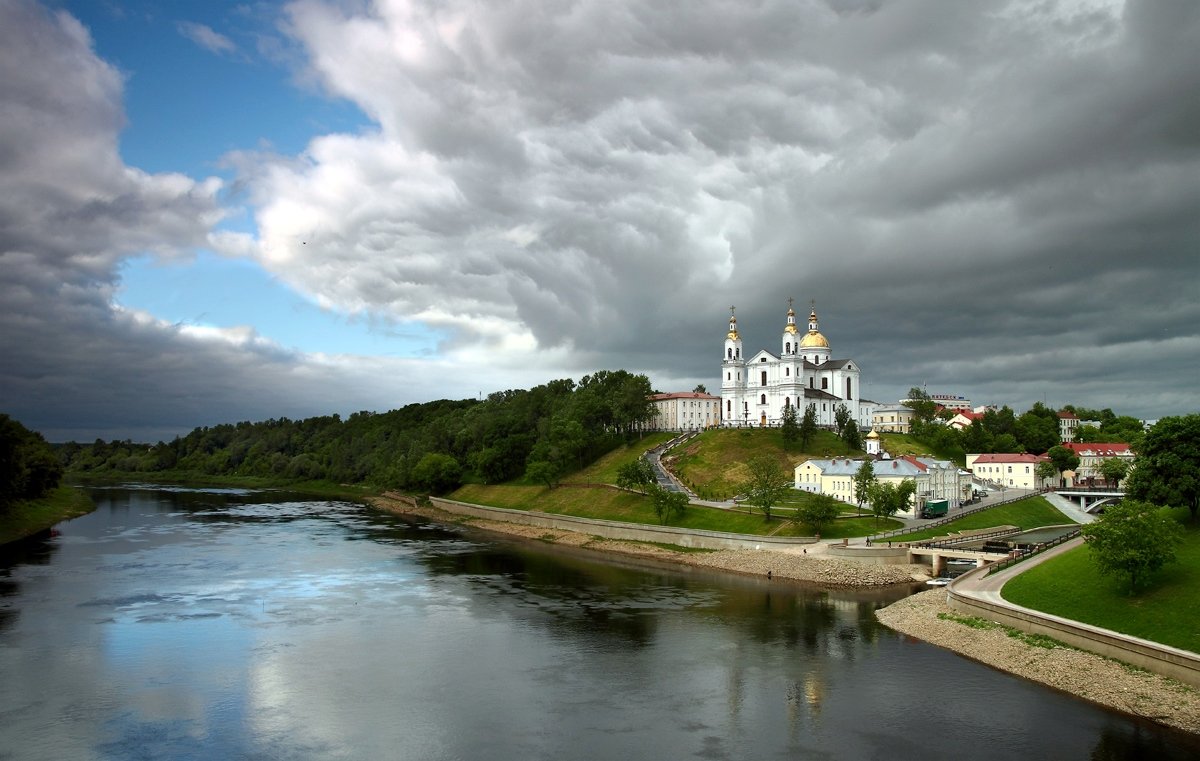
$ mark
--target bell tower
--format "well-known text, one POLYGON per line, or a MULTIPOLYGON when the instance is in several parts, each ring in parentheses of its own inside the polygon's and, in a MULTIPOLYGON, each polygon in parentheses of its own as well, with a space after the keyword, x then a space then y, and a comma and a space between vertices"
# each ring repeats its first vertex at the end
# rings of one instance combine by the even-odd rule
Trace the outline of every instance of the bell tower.
POLYGON ((742 341, 738 332, 734 306, 730 306, 731 314, 728 324, 728 330, 724 345, 724 352, 721 368, 722 389, 721 418, 726 423, 736 420, 741 412, 743 390, 745 385, 744 368, 745 361, 742 356, 742 341))

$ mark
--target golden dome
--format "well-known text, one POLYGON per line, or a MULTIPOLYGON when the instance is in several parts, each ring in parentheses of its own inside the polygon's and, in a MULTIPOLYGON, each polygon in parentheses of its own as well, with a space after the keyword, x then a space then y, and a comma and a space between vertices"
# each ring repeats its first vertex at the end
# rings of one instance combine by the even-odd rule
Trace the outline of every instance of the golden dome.
POLYGON ((795 334, 798 332, 795 324, 787 324, 784 329, 786 333, 795 334))
POLYGON ((800 341, 800 348, 810 348, 814 347, 829 348, 829 344, 826 338, 818 331, 812 330, 807 333, 800 341))
POLYGON ((873 427, 867 436, 868 439, 879 439, 880 437, 873 427))
POLYGON ((740 336, 736 330, 730 330, 727 335, 727 339, 734 340, 740 340, 740 336))

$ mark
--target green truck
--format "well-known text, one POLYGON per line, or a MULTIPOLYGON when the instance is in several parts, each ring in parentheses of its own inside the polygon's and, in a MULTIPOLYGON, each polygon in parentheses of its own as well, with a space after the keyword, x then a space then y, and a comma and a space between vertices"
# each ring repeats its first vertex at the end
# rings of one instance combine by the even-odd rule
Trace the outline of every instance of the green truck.
POLYGON ((920 517, 925 518, 937 518, 947 516, 949 508, 949 500, 932 500, 926 502, 920 513, 920 517))

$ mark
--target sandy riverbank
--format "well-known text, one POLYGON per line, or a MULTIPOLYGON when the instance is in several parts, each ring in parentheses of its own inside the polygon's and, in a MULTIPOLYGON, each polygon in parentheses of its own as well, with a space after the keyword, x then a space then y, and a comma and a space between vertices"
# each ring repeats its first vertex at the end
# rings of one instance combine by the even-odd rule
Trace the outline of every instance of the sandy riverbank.
POLYGON ((979 662, 1111 708, 1194 733, 1200 733, 1200 692, 1173 680, 1133 668, 1094 654, 1065 647, 1044 647, 1030 644, 1012 636, 1003 628, 982 629, 938 616, 947 615, 963 618, 947 607, 945 590, 933 589, 904 599, 876 612, 878 620, 899 632, 956 652, 979 662))
POLYGON ((406 500, 378 497, 370 501, 375 507, 394 513, 416 515, 443 522, 456 523, 497 533, 635 557, 644 557, 687 565, 749 575, 785 579, 841 587, 874 587, 908 583, 929 578, 926 569, 918 565, 872 566, 826 556, 824 545, 818 543, 795 551, 729 550, 710 552, 686 552, 644 543, 604 539, 577 532, 465 517, 427 506, 412 505, 406 500))

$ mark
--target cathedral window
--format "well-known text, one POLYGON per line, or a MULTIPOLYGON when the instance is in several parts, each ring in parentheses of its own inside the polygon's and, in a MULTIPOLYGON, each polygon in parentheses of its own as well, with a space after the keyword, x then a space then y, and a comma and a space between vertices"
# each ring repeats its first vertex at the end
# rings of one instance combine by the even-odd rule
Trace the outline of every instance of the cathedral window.
POLYGON ((785 353, 790 354, 791 352, 791 343, 789 342, 785 344, 785 353))
POLYGON ((731 400, 726 400, 726 405, 727 403, 726 410, 727 412, 731 412, 731 400))
POLYGON ((734 349, 731 348, 727 349, 727 354, 729 359, 733 359, 733 350, 734 349))
POLYGON ((727 372, 727 380, 731 380, 731 376, 732 377, 730 372, 727 372))
POLYGON ((760 404, 766 404, 766 395, 762 394, 760 398, 760 404))
POLYGON ((765 387, 767 384, 767 371, 761 371, 761 385, 765 387))
POLYGON ((788 368, 785 368, 785 376, 791 377, 790 376, 790 367, 786 367, 788 368))
POLYGON ((821 385, 822 390, 828 390, 828 381, 829 381, 828 377, 823 377, 822 380, 822 387, 821 385))
POLYGON ((848 377, 845 382, 846 387, 846 391, 845 398, 850 399, 852 398, 852 380, 848 377))

